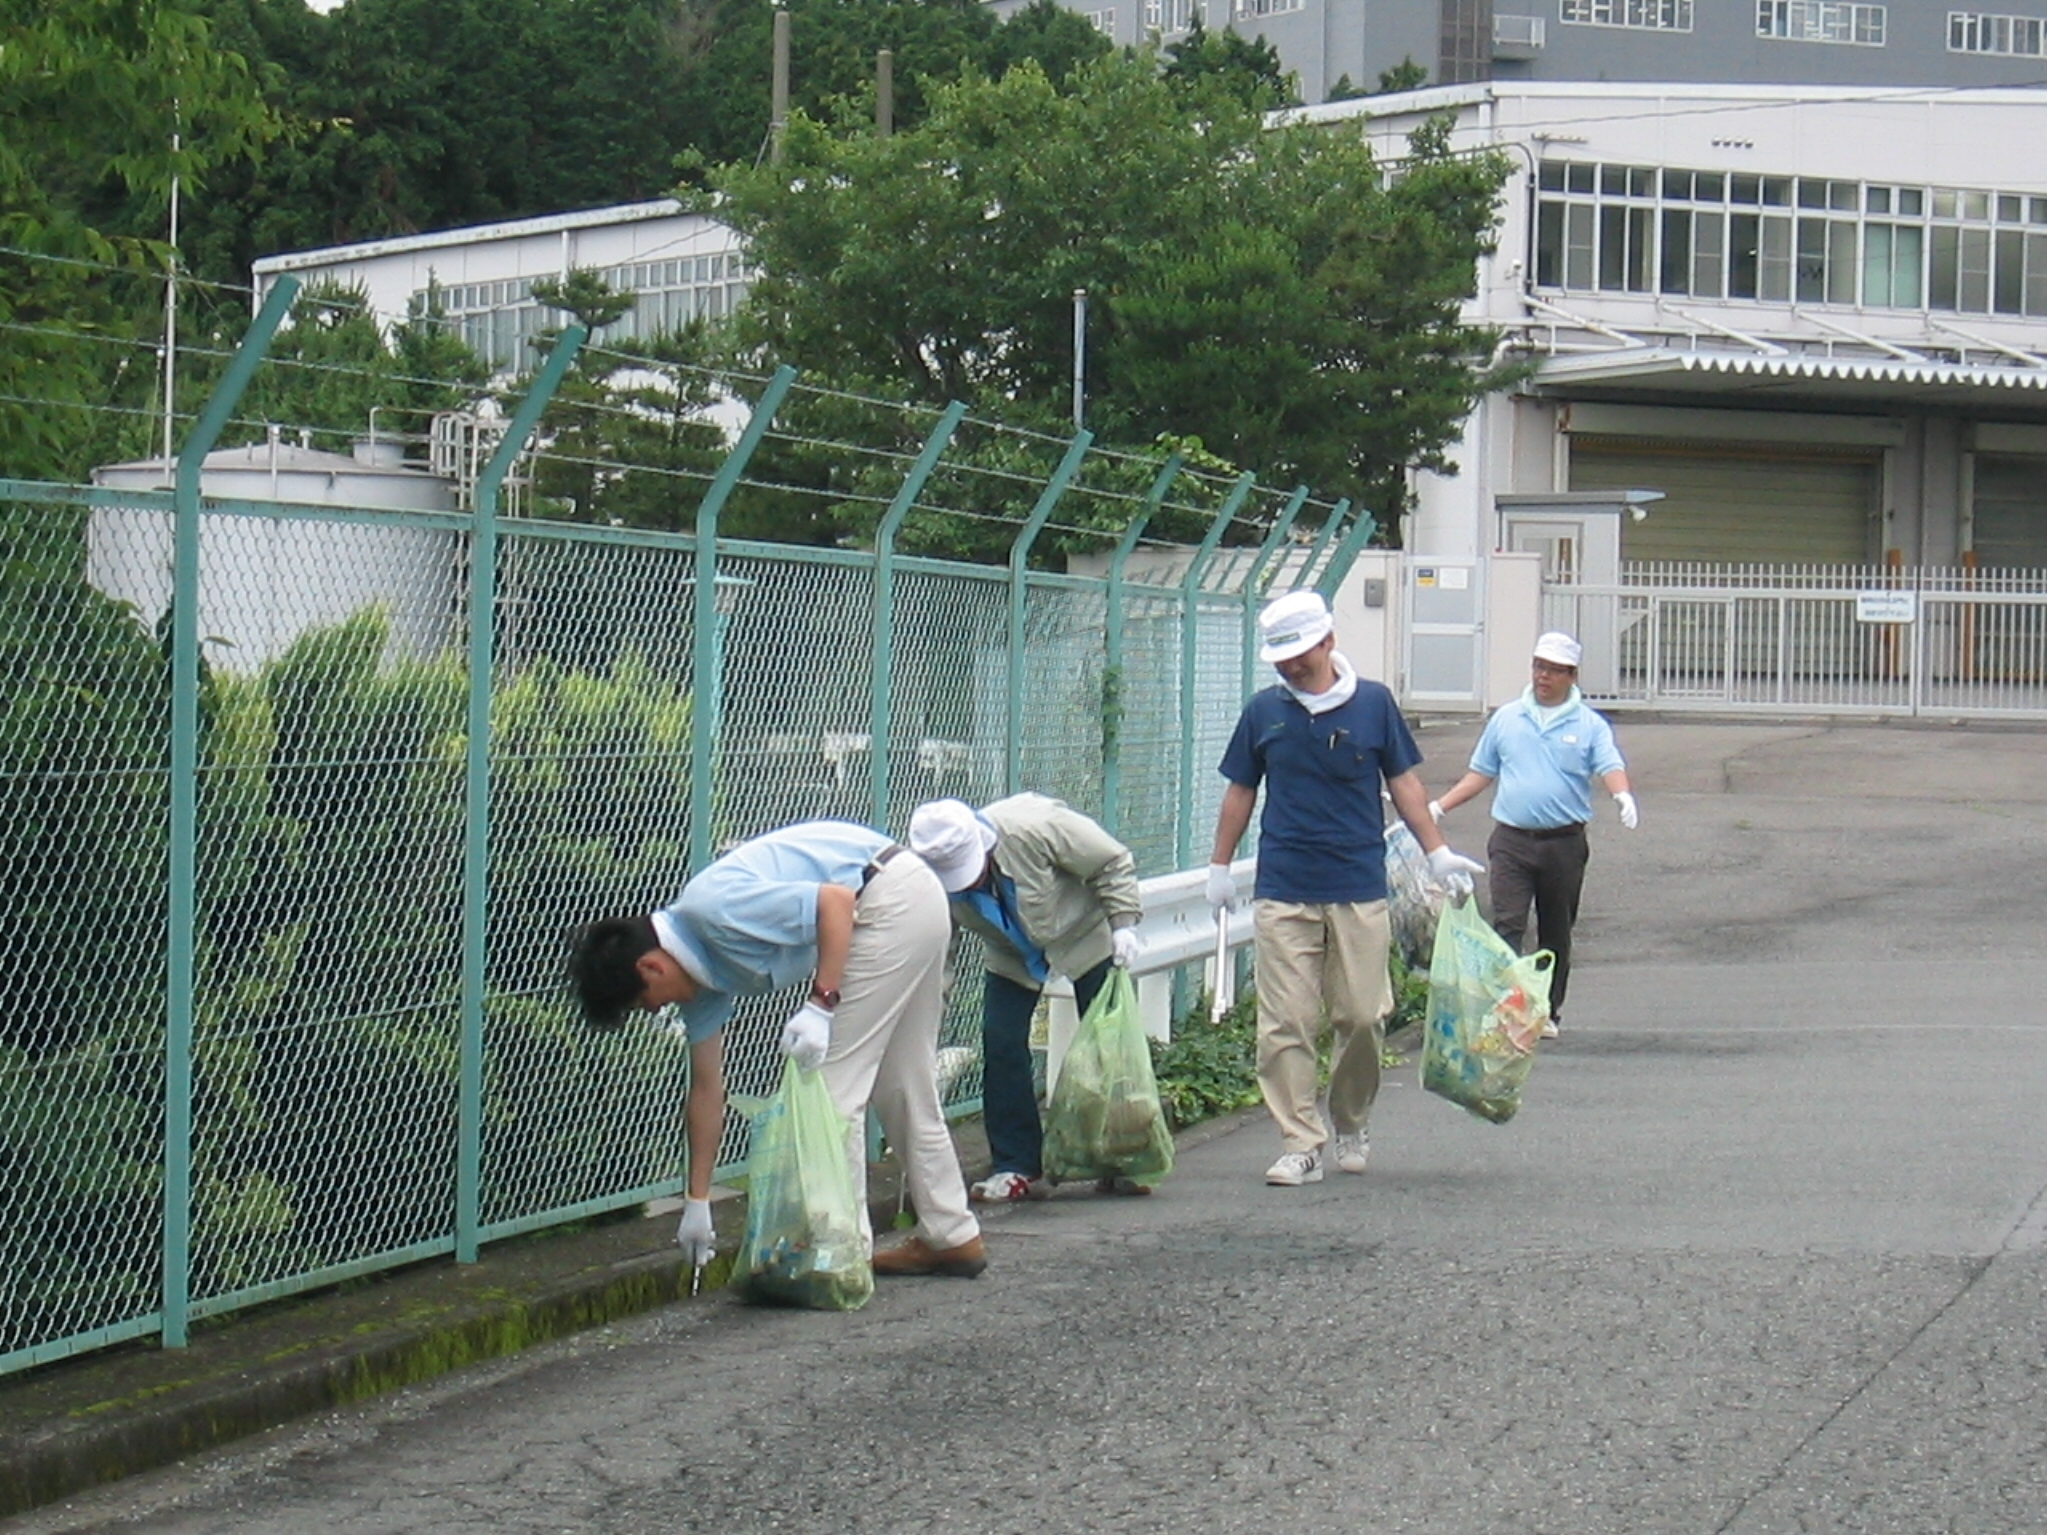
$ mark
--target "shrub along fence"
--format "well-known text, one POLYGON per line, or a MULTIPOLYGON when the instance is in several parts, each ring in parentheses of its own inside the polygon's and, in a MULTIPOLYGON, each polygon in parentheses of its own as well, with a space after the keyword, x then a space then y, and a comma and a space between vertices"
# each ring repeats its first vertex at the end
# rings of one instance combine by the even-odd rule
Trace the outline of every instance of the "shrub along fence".
MULTIPOLYGON (((978 802, 1026 787, 1058 794, 1117 828, 1150 874, 1201 860, 1220 789, 1214 766, 1251 676, 1251 614, 1275 575, 1332 589, 1372 529, 1339 504, 1294 533, 1307 499, 1149 465, 1099 577, 1035 569, 1032 544, 1064 499, 1131 479, 1076 435, 1019 504, 1006 566, 896 555, 891 539, 939 465, 959 411, 947 411, 902 477, 870 548, 804 547, 719 538, 718 519, 793 380, 778 374, 699 496, 694 533, 647 532, 500 516, 497 492, 580 338, 567 334, 515 415, 468 511, 434 513, 201 499, 200 467, 291 295, 282 284, 178 457, 172 490, 134 491, 0 481, 0 1062, 0 1373, 138 1336, 181 1345, 193 1320, 428 1256, 473 1261, 482 1242, 671 1194, 682 1186, 685 1049, 659 1025, 598 1038, 579 1028, 560 978, 566 932, 590 916, 651 908, 730 842, 793 819, 841 816, 900 831, 914 803, 944 793, 978 802), (1206 533, 1144 579, 1130 574, 1147 519, 1171 504, 1205 517, 1206 533)), ((739 1010, 728 1072, 738 1100, 769 1090, 783 998, 759 998, 739 1010)), ((958 996, 947 1024, 955 1108, 978 1100, 976 999, 958 996)), ((723 1160, 742 1157, 744 1122, 735 1115, 723 1160)))

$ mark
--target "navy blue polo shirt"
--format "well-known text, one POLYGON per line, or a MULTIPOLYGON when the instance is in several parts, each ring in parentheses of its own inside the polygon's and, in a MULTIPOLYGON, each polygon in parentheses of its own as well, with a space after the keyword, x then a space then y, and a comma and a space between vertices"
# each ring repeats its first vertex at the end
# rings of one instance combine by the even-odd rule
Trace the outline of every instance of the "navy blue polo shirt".
POLYGON ((1321 714, 1312 714, 1282 685, 1257 692, 1246 706, 1220 764, 1220 772, 1234 784, 1253 789, 1264 783, 1255 897, 1312 904, 1381 900, 1387 896, 1381 783, 1417 767, 1423 758, 1388 688, 1361 678, 1350 700, 1321 714))

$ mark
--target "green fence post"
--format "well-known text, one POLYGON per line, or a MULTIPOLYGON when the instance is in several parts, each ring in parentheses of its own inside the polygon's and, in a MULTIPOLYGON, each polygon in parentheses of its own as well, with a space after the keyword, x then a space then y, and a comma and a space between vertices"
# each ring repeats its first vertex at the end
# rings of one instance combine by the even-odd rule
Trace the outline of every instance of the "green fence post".
POLYGON ((201 594, 201 484, 204 458, 216 442, 299 290, 299 280, 286 274, 274 285, 176 458, 174 481, 173 522, 171 721, 169 788, 164 1160, 161 1337, 165 1347, 184 1347, 188 1336, 190 1293, 193 1050, 196 1000, 198 780, 199 770, 199 605, 201 594))
POLYGON ((499 491, 585 338, 586 327, 571 324, 560 335, 476 482, 471 529, 467 722, 466 726, 462 992, 458 1054, 458 1099, 455 1234, 455 1255, 458 1263, 475 1263, 480 1255, 483 1095, 489 870, 490 713, 494 680, 499 491))
POLYGON ((892 681, 894 630, 894 540, 897 532, 965 415, 966 405, 955 401, 947 406, 879 524, 875 535, 875 636, 871 670, 870 764, 872 823, 876 829, 887 829, 892 770, 892 681))
POLYGON ((1333 604, 1338 589, 1378 526, 1373 515, 1361 507, 1358 515, 1338 546, 1317 585, 1325 600, 1333 604))
POLYGON ((696 521, 693 623, 693 690, 691 716, 690 873, 699 871, 712 861, 713 765, 721 678, 721 649, 716 602, 717 562, 715 540, 718 517, 796 378, 796 369, 784 364, 771 377, 740 436, 715 475, 699 507, 696 521))
POLYGON ((1314 572, 1318 562, 1329 547, 1343 524, 1351 504, 1348 498, 1341 498, 1331 510, 1300 568, 1303 584, 1314 572))
POLYGON ((1256 619, 1262 593, 1261 584, 1264 568, 1286 536, 1308 497, 1308 487, 1303 485, 1296 488, 1282 512, 1269 531, 1245 576, 1243 592, 1244 662, 1243 691, 1247 697, 1253 691, 1256 678, 1256 655, 1258 644, 1256 619))
POLYGON ((1146 495, 1141 511, 1122 533, 1110 563, 1106 589, 1106 631, 1104 677, 1105 691, 1115 695, 1104 700, 1103 782, 1103 824, 1113 835, 1120 832, 1120 783, 1124 637, 1123 574, 1129 558, 1150 519, 1156 514, 1171 484, 1184 464, 1183 456, 1177 452, 1170 454, 1146 495))
POLYGON ((1182 726, 1179 772, 1179 811, 1176 829, 1176 869, 1189 868, 1192 850, 1193 781, 1196 745, 1196 715, 1194 706, 1198 660, 1198 603, 1200 582, 1218 544, 1254 484, 1254 476, 1247 471, 1240 476, 1224 500, 1181 581, 1181 676, 1182 726))
POLYGON ((1006 793, 1016 793, 1022 789, 1023 661, 1027 562, 1030 548, 1079 468, 1094 435, 1084 429, 1073 437, 1059 466, 1042 491, 1031 514, 1013 542, 1009 556, 1010 590, 1008 640, 1008 680, 1006 737, 1006 793))

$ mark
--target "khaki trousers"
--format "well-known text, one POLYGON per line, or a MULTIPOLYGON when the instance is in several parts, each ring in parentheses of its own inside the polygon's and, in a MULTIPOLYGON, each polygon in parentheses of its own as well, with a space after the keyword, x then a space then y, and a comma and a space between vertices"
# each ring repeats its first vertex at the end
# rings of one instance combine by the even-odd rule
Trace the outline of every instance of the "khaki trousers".
POLYGON ((832 1024, 830 1046, 822 1070, 836 1107, 849 1119, 848 1153, 861 1195, 861 1224, 870 1250, 873 1236, 867 1219, 865 1113, 871 1101, 890 1145, 903 1162, 906 1185, 918 1216, 918 1234, 934 1250, 959 1246, 980 1233, 939 1096, 936 1057, 943 1002, 944 968, 951 932, 950 904, 936 876, 914 854, 897 854, 867 884, 856 905, 853 935, 832 1024))
POLYGON ((1379 1088, 1383 1021, 1393 1004, 1388 966, 1390 930, 1386 901, 1314 904, 1259 900, 1254 905, 1258 1009, 1258 1074, 1263 1096, 1288 1151, 1315 1151, 1329 1138, 1317 1108, 1318 1036, 1325 1011, 1334 1037, 1328 1103, 1336 1135, 1364 1131, 1379 1088))

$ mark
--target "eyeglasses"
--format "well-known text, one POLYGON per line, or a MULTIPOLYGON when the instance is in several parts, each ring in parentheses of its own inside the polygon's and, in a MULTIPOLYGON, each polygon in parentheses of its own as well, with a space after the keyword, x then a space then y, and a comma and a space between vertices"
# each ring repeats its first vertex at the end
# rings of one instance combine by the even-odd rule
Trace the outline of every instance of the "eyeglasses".
POLYGON ((1532 670, 1538 674, 1569 676, 1575 673, 1576 668, 1556 664, 1536 659, 1532 664, 1532 670))

